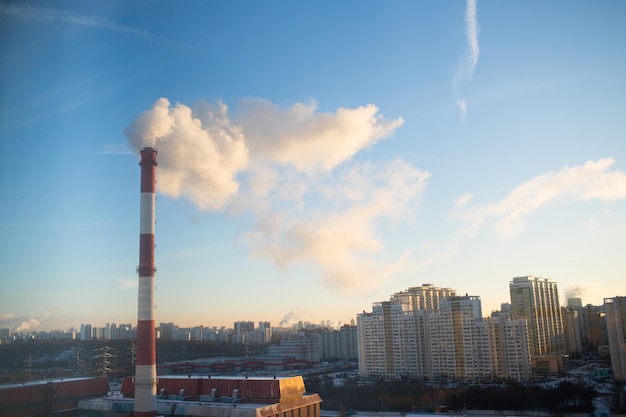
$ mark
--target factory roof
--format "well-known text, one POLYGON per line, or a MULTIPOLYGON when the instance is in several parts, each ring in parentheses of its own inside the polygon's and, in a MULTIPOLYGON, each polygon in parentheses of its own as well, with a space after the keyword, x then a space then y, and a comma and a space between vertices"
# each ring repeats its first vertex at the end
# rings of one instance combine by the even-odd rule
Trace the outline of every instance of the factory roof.
MULTIPOLYGON (((157 392, 161 397, 176 398, 173 396, 180 396, 195 400, 202 399, 213 402, 236 403, 275 403, 289 399, 302 397, 306 391, 302 376, 291 376, 287 377, 275 376, 271 377, 223 376, 195 375, 177 376, 160 376, 157 381, 157 392)), ((126 377, 123 382, 121 392, 124 397, 134 397, 134 381, 133 377, 126 377)))

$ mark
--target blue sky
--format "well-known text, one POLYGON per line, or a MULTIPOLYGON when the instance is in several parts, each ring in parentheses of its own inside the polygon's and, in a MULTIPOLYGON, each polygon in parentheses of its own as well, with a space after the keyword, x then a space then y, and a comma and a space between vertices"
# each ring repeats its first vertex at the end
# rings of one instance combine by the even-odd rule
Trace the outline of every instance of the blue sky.
POLYGON ((621 1, 581 2, 300 1, 128 2, 0 2, 0 327, 42 330, 90 324, 136 323, 139 210, 138 148, 154 143, 159 152, 156 240, 156 322, 229 327, 238 320, 350 322, 360 312, 408 287, 429 283, 482 297, 484 316, 508 300, 508 281, 523 274, 551 278, 557 282, 563 299, 576 294, 586 303, 601 304, 604 297, 626 296, 626 25, 626 4, 621 1))

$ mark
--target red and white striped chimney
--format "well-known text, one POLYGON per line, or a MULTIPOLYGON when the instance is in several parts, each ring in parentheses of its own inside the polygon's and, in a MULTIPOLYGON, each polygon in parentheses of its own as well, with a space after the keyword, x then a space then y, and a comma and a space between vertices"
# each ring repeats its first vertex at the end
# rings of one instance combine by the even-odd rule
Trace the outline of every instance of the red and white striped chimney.
POLYGON ((138 316, 136 350, 135 394, 134 417, 152 417, 156 415, 156 357, 154 307, 154 277, 156 269, 154 263, 155 204, 157 153, 156 148, 146 147, 141 150, 141 189, 140 212, 140 248, 139 265, 137 269, 139 277, 138 288, 138 316))

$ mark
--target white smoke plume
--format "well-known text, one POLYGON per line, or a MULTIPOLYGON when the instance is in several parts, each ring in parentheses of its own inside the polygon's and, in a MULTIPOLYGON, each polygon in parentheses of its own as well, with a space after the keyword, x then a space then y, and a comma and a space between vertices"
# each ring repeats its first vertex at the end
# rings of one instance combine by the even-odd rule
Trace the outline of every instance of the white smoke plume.
MULTIPOLYGON (((467 49, 465 54, 457 63, 452 82, 452 88, 454 92, 458 94, 458 91, 462 85, 470 81, 477 65, 480 51, 478 40, 479 27, 477 17, 477 0, 467 0, 465 14, 465 33, 467 44, 467 49)), ((463 98, 457 98, 457 104, 460 110, 462 123, 464 123, 467 115, 467 101, 463 98)))
POLYGON ((15 327, 15 331, 19 332, 24 331, 35 330, 41 326, 41 322, 46 320, 51 315, 48 313, 44 313, 41 317, 37 318, 30 318, 26 319, 22 318, 20 324, 15 327))
POLYGON ((279 324, 280 327, 288 327, 296 323, 301 319, 301 315, 298 311, 294 310, 289 310, 291 311, 287 312, 281 320, 279 324))
POLYGON ((385 120, 379 113, 378 108, 373 104, 353 109, 340 108, 334 113, 318 113, 316 103, 298 103, 285 110, 266 100, 256 99, 247 99, 242 102, 240 115, 237 120, 244 126, 246 139, 256 163, 263 164, 282 164, 291 166, 300 172, 311 173, 318 171, 329 171, 350 158, 363 149, 388 136, 404 122, 401 118, 389 121, 385 120))
POLYGON ((569 198, 577 200, 597 200, 610 201, 626 199, 626 172, 608 170, 615 162, 613 158, 607 158, 596 161, 589 161, 582 165, 571 167, 565 167, 557 172, 549 172, 533 178, 518 186, 503 199, 495 203, 468 208, 459 212, 459 216, 470 224, 470 234, 475 233, 488 219, 494 219, 496 228, 501 236, 509 238, 517 237, 524 230, 525 218, 545 205, 560 198, 569 198))
POLYGON ((240 127, 232 124, 228 116, 228 108, 220 102, 217 106, 202 103, 193 110, 187 106, 180 104, 171 107, 168 99, 160 98, 151 109, 138 116, 125 131, 133 149, 137 151, 146 146, 157 147, 159 152, 158 161, 158 191, 174 198, 185 196, 202 210, 218 210, 238 193, 239 184, 235 178, 238 172, 246 168, 248 161, 248 151, 240 127))
POLYGON ((402 266, 402 260, 382 255, 384 246, 379 236, 378 223, 410 214, 430 175, 399 160, 384 164, 354 164, 353 156, 394 133, 403 123, 402 119, 385 120, 375 105, 339 109, 332 113, 319 112, 315 103, 298 103, 284 110, 267 100, 249 99, 242 101, 237 116, 231 119, 224 103, 213 105, 203 101, 191 108, 182 104, 172 105, 163 97, 150 109, 138 116, 124 131, 136 152, 144 146, 155 146, 159 152, 157 191, 175 198, 186 197, 202 210, 228 209, 233 213, 249 212, 258 218, 256 227, 244 236, 253 256, 267 258, 282 267, 298 264, 309 264, 317 268, 325 283, 337 288, 359 287, 369 290, 402 266))
POLYGON ((26 321, 24 321, 19 325, 17 326, 15 330, 19 332, 21 331, 25 331, 30 330, 34 328, 36 328, 40 326, 40 321, 34 318, 31 318, 26 321))

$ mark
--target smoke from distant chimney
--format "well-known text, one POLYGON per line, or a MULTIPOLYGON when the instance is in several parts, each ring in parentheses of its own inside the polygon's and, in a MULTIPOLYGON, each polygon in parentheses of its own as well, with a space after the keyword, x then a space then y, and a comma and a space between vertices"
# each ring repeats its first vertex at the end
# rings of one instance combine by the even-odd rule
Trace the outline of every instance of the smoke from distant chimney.
POLYGON ((301 316, 298 312, 294 310, 290 310, 290 311, 286 313, 283 317, 283 319, 279 322, 279 326, 283 327, 287 327, 298 322, 301 318, 301 316))
POLYGON ((579 285, 571 285, 567 287, 566 287, 564 291, 566 301, 567 300, 573 298, 581 298, 585 294, 586 290, 583 286, 579 285))

